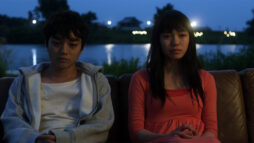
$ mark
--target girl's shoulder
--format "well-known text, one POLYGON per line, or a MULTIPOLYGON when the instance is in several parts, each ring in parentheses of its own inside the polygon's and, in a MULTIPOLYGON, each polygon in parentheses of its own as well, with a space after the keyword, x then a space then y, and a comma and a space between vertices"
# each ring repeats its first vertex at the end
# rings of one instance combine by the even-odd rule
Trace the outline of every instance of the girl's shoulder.
POLYGON ((145 69, 141 69, 134 73, 132 78, 133 78, 146 81, 149 79, 149 75, 147 70, 144 68, 145 69))
POLYGON ((216 83, 214 78, 212 74, 209 72, 205 70, 201 69, 202 70, 199 70, 200 77, 202 82, 202 86, 204 89, 205 90, 210 87, 212 86, 210 85, 215 85, 216 83))
POLYGON ((209 72, 203 69, 201 69, 199 70, 200 78, 203 79, 209 79, 213 78, 213 75, 209 72))

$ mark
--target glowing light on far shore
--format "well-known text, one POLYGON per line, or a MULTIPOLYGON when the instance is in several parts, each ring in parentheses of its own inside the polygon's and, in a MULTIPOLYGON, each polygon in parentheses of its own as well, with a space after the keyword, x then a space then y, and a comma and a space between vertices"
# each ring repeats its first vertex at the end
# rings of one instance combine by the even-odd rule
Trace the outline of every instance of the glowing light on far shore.
POLYGON ((132 31, 132 34, 135 35, 147 35, 147 31, 132 31))
POLYGON ((111 19, 110 21, 109 19, 107 22, 108 25, 111 25, 112 23, 111 19))
POLYGON ((148 27, 149 26, 151 25, 151 21, 149 19, 147 22, 148 27))
POLYGON ((203 32, 194 32, 194 36, 196 37, 200 37, 203 36, 203 32))
POLYGON ((235 37, 236 35, 236 33, 234 32, 229 31, 230 36, 231 36, 235 37))
POLYGON ((236 32, 228 31, 229 32, 225 31, 224 32, 224 36, 225 34, 227 38, 228 37, 233 36, 231 37, 236 37, 236 32))
POLYGON ((198 24, 197 25, 197 21, 193 21, 192 20, 191 25, 194 29, 195 26, 196 28, 198 24))
POLYGON ((33 19, 35 20, 32 20, 32 23, 35 24, 37 23, 37 20, 33 19))

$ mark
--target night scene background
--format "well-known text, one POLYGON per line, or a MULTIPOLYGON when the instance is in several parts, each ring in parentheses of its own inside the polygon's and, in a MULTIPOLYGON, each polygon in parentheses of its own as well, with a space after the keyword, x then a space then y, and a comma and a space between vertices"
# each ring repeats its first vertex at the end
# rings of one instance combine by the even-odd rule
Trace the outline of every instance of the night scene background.
POLYGON ((254 50, 253 42, 254 36, 254 0, 170 0, 172 1, 165 0, 8 0, 0 2, 0 76, 16 75, 18 67, 25 66, 34 65, 40 62, 48 61, 47 53, 45 49, 42 28, 46 19, 56 12, 67 10, 72 10, 79 13, 89 26, 90 31, 87 45, 79 60, 103 66, 106 74, 120 75, 124 73, 132 73, 143 67, 150 47, 150 36, 155 18, 164 12, 171 9, 175 9, 180 11, 187 15, 191 22, 194 29, 197 43, 197 51, 202 67, 208 70, 235 69, 239 71, 246 68, 250 68, 254 67, 254 62, 253 58, 254 50))

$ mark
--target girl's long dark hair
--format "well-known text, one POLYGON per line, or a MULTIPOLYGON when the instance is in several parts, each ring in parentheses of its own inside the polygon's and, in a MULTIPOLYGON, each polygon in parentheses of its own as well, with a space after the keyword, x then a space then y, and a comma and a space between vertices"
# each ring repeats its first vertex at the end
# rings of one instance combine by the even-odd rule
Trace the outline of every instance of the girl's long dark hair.
MULTIPOLYGON (((201 68, 197 57, 196 50, 196 44, 193 30, 191 26, 188 18, 182 13, 176 10, 172 10, 167 12, 156 21, 152 32, 151 43, 151 47, 149 51, 146 63, 146 68, 148 72, 150 80, 150 85, 153 98, 160 98, 164 106, 166 97, 168 96, 164 87, 164 73, 165 57, 162 51, 160 40, 160 34, 166 32, 170 33, 174 29, 178 30, 184 28, 189 32, 189 46, 187 51, 183 58, 179 60, 181 73, 190 88, 190 92, 193 91, 197 101, 200 106, 198 98, 199 95, 204 102, 204 92, 202 86, 201 77, 200 79, 199 71, 201 68)), ((191 97, 193 100, 193 96, 191 93, 191 97)))

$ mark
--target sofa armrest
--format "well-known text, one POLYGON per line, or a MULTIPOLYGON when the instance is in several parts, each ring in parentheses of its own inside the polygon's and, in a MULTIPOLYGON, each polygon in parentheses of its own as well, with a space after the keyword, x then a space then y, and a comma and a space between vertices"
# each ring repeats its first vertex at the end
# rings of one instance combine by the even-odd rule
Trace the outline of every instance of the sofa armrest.
POLYGON ((249 143, 254 143, 254 68, 250 68, 242 71, 240 73, 242 80, 243 89, 245 105, 246 109, 247 126, 248 128, 249 143))

